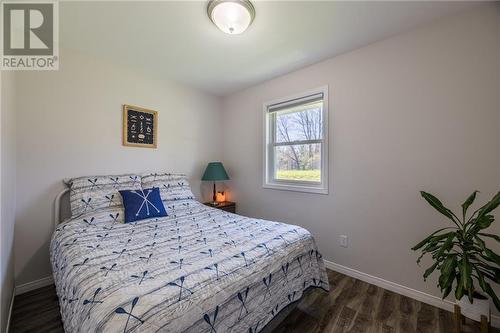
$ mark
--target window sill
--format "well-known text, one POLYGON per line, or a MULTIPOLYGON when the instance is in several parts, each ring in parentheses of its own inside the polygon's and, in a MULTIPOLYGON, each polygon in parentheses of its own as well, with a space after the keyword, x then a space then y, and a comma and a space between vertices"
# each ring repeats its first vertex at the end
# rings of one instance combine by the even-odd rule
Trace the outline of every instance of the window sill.
POLYGON ((319 187, 315 187, 311 186, 311 187, 300 185, 285 184, 269 183, 265 183, 264 185, 263 183, 263 188, 269 189, 282 190, 300 192, 307 193, 320 194, 327 195, 328 193, 328 188, 319 187))

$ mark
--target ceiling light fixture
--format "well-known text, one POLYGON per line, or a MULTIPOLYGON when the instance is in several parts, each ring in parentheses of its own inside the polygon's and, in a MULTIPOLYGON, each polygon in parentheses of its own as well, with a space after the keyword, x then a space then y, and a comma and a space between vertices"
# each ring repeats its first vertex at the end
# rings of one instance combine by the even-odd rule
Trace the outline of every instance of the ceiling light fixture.
POLYGON ((222 31, 229 34, 239 34, 245 31, 255 18, 255 8, 249 0, 210 0, 208 4, 207 11, 209 17, 214 24, 222 31))

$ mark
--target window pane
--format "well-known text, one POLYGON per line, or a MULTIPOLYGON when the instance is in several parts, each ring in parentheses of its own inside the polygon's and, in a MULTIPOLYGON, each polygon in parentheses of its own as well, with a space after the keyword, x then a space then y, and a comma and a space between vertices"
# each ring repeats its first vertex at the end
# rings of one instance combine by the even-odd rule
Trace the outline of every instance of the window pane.
POLYGON ((321 182, 321 143, 317 143, 313 144, 307 144, 283 146, 274 147, 274 167, 275 173, 274 178, 278 180, 291 180, 302 181, 321 182))
POLYGON ((285 142, 322 139, 322 130, 323 126, 322 121, 322 102, 316 102, 275 112, 275 116, 276 122, 275 126, 276 136, 276 142, 280 143, 285 142))

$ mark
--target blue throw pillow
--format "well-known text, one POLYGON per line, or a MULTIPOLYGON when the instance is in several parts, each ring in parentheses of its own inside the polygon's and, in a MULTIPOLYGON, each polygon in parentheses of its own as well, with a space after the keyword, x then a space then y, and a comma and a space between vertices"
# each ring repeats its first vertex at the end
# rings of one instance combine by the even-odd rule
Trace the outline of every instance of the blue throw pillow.
POLYGON ((121 197, 122 196, 125 214, 125 223, 127 223, 150 218, 167 216, 167 213, 161 199, 159 188, 148 188, 150 189, 128 190, 120 190, 121 197))

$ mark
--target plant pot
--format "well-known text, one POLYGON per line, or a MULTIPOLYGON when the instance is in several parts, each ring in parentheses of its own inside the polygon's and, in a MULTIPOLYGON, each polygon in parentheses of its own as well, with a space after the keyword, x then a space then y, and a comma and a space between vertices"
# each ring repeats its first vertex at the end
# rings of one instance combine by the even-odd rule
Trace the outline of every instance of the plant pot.
POLYGON ((480 322, 481 320, 481 316, 484 315, 490 322, 490 302, 488 297, 484 294, 477 292, 475 292, 473 296, 473 303, 470 302, 468 297, 465 294, 460 301, 459 299, 456 303, 460 306, 462 315, 472 320, 480 322))

